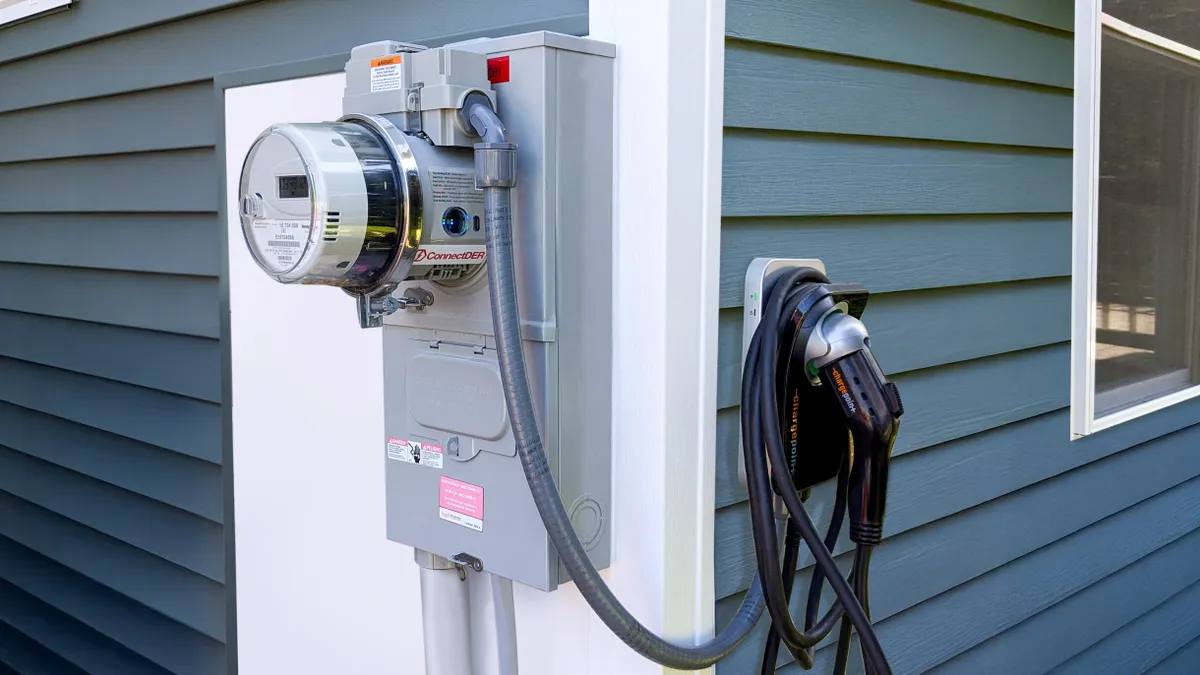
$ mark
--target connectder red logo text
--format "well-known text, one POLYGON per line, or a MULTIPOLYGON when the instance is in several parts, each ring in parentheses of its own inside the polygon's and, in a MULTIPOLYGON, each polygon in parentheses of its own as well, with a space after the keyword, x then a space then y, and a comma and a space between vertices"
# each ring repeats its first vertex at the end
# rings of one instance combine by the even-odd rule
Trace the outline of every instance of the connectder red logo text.
POLYGON ((414 258, 414 263, 466 263, 483 262, 486 258, 486 251, 472 251, 450 252, 445 253, 433 251, 426 249, 419 249, 414 258))

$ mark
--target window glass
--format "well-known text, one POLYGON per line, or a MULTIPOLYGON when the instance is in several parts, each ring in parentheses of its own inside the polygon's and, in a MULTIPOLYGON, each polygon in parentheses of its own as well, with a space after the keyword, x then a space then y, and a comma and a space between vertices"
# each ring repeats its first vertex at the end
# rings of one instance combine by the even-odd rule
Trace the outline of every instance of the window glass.
MULTIPOLYGON (((1195 289, 1197 204, 1200 155, 1200 66, 1184 58, 1107 31, 1103 37, 1100 94, 1099 188, 1095 392, 1095 413, 1100 416, 1195 385, 1195 289)), ((1149 7, 1179 4, 1168 2, 1105 2, 1105 6, 1149 7)))

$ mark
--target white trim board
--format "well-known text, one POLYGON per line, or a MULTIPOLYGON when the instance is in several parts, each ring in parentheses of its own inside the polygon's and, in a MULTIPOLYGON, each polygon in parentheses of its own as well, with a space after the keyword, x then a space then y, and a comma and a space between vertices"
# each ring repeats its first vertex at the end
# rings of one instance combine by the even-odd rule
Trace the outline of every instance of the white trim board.
POLYGON ((277 121, 315 122, 339 118, 345 75, 336 73, 226 89, 224 99, 226 208, 229 275, 232 438, 235 537, 238 671, 241 675, 285 673, 423 673, 419 579, 411 548, 386 540, 384 480, 377 448, 383 435, 382 332, 359 329, 351 300, 338 288, 278 284, 260 271, 246 249, 236 208, 241 165, 252 142, 263 129, 277 121), (321 368, 275 368, 275 362, 308 363, 318 344, 337 344, 339 349, 323 351, 321 368), (311 414, 314 399, 320 402, 322 415, 311 414), (346 391, 349 382, 354 396, 320 393, 346 391))
MULTIPOLYGON (((590 37, 617 44, 615 220, 614 489, 613 564, 606 573, 618 597, 653 631, 686 645, 706 641, 713 633, 715 604, 713 580, 718 290, 724 74, 725 0, 591 0, 589 4, 590 37), (662 225, 647 229, 646 221, 662 225)), ((575 667, 593 675, 662 673, 664 669, 636 655, 592 616, 589 662, 575 667)))
POLYGON ((76 0, 0 0, 0 27, 22 21, 33 19, 49 13, 68 8, 76 0))
POLYGON ((1094 432, 1095 332, 1095 315, 1097 279, 1097 229, 1094 225, 1098 207, 1099 133, 1101 18, 1099 2, 1085 1, 1076 4, 1075 27, 1074 119, 1072 273, 1071 401, 1070 416, 1072 437, 1077 438, 1094 432))

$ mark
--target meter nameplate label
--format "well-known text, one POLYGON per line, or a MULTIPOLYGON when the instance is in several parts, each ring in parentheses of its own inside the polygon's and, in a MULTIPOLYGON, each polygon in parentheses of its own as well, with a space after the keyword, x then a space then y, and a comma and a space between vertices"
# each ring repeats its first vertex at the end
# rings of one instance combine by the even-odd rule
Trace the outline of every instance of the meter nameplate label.
POLYGON ((401 71, 402 57, 398 55, 373 59, 370 63, 370 91, 373 93, 387 91, 394 91, 402 89, 402 78, 401 71))
POLYGON ((434 444, 389 437, 387 441, 387 454, 389 459, 439 469, 443 468, 443 461, 444 453, 442 447, 434 444))
POLYGON ((484 202, 483 190, 476 188, 474 171, 449 168, 432 167, 429 171, 429 182, 435 207, 439 210, 444 207, 455 206, 463 206, 471 204, 482 206, 484 202))
POLYGON ((439 518, 479 532, 483 532, 484 504, 484 487, 453 479, 445 476, 441 476, 439 486, 439 518))
POLYGON ((486 261, 486 247, 482 245, 431 245, 422 247, 416 251, 413 261, 413 265, 447 265, 478 264, 486 261))
POLYGON ((263 262, 276 272, 281 272, 294 268, 306 249, 311 227, 309 220, 255 219, 252 223, 252 230, 256 251, 263 262))

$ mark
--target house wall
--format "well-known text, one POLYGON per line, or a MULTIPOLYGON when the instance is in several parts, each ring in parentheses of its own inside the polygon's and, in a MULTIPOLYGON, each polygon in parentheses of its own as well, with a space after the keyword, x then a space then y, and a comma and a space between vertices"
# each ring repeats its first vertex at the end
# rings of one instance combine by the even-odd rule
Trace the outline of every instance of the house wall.
POLYGON ((0 407, 0 673, 226 673, 232 606, 225 552, 228 518, 222 420, 229 404, 223 379, 222 231, 218 218, 217 105, 212 78, 218 74, 346 52, 358 43, 387 38, 437 43, 503 27, 506 33, 544 28, 576 33, 587 31, 585 0, 348 1, 88 0, 62 13, 0 30, 0 407))
MULTIPOLYGON (((1200 426, 1200 403, 1183 404, 1080 441, 1068 441, 1073 42, 1071 0, 728 0, 726 64, 716 556, 717 625, 727 623, 755 573, 747 509, 737 477, 741 278, 750 259, 762 255, 823 258, 835 280, 864 282, 873 292, 865 317, 881 364, 896 380, 907 404, 892 468, 886 539, 874 557, 870 599, 880 638, 896 673, 1194 673, 1200 660, 1200 566, 1200 426)), ((757 674, 765 626, 717 671, 721 675, 757 674)), ((827 485, 810 502, 818 520, 826 520, 832 497, 827 485)), ((806 590, 812 558, 804 557, 795 587, 806 590)), ((829 672, 833 654, 825 644, 814 672, 829 672)), ((848 566, 849 541, 842 539, 839 559, 848 566)))

